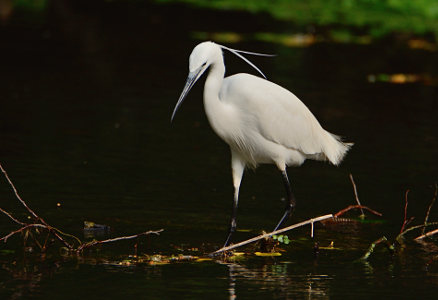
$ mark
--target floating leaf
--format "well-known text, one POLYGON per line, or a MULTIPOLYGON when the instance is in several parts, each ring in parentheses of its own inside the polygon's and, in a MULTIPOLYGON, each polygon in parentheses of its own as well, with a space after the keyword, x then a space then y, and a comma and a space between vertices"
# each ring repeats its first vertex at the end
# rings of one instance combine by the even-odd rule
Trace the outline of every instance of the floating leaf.
POLYGON ((194 261, 196 262, 202 262, 209 261, 213 261, 213 259, 211 258, 199 258, 194 261))
POLYGON ((319 247, 319 249, 326 250, 342 250, 342 248, 334 247, 319 247))
POLYGON ((237 229, 237 232, 250 232, 253 230, 249 229, 237 229))
POLYGON ((330 245, 325 247, 319 247, 319 249, 328 250, 341 250, 341 248, 335 248, 334 245, 334 241, 331 241, 330 245))
POLYGON ((257 256, 266 257, 281 256, 282 254, 278 252, 271 252, 267 253, 261 252, 255 252, 254 254, 257 256))

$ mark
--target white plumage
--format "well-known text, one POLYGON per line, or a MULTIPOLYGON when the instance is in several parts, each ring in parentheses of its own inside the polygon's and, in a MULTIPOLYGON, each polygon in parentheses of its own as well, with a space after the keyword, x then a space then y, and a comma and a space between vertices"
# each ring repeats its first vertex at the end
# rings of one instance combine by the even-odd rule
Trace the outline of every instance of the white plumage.
POLYGON ((225 70, 223 59, 222 49, 226 49, 237 55, 246 61, 264 76, 260 70, 239 53, 262 55, 257 53, 246 52, 232 49, 210 42, 203 42, 195 47, 189 59, 189 68, 190 72, 184 89, 176 105, 172 115, 172 119, 192 86, 207 69, 209 70, 204 89, 204 105, 207 117, 213 129, 230 147, 232 155, 232 161, 233 181, 235 190, 233 212, 229 234, 225 244, 227 245, 236 227, 236 217, 239 189, 245 165, 255 168, 260 163, 275 164, 282 173, 288 199, 286 210, 276 229, 288 218, 295 204, 295 200, 290 188, 290 184, 286 172, 286 166, 299 166, 307 159, 328 160, 335 165, 339 164, 352 144, 343 143, 339 137, 324 130, 310 110, 293 94, 280 86, 265 79, 248 74, 237 74, 224 78, 225 70))

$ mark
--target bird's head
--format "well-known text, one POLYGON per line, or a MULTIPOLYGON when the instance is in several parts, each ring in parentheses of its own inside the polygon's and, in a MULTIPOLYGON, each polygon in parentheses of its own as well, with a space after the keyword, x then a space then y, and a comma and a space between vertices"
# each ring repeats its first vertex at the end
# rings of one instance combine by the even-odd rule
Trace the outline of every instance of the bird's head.
POLYGON ((189 58, 189 74, 187 78, 185 86, 181 94, 172 114, 171 121, 172 121, 177 111, 181 105, 190 90, 196 82, 203 74, 208 68, 208 67, 218 59, 218 57, 222 59, 222 51, 219 45, 209 41, 198 44, 193 50, 189 58))
POLYGON ((208 41, 199 44, 194 48, 189 58, 189 73, 195 73, 200 70, 199 78, 203 73, 209 66, 215 62, 222 59, 222 52, 221 47, 213 42, 208 41))
POLYGON ((273 56, 271 55, 263 54, 244 51, 232 49, 215 43, 210 41, 199 43, 195 48, 194 48, 189 58, 189 74, 187 78, 186 83, 182 92, 176 104, 173 112, 171 117, 171 121, 172 121, 177 111, 183 102, 186 96, 190 90, 196 82, 210 66, 216 63, 222 63, 223 65, 222 49, 226 49, 239 57, 245 61, 249 64, 265 77, 263 73, 253 64, 247 59, 239 53, 255 55, 266 56, 273 56))

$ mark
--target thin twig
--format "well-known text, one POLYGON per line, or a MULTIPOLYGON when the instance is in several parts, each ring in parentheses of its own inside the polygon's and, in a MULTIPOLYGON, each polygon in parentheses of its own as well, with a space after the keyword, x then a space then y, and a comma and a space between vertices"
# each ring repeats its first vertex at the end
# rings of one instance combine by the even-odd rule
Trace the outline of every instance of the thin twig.
POLYGON ((215 255, 219 253, 237 248, 242 246, 259 240, 265 238, 269 237, 273 235, 285 232, 305 225, 324 220, 329 218, 333 218, 333 214, 329 214, 327 215, 322 216, 315 218, 313 218, 303 222, 292 225, 291 226, 268 233, 263 234, 258 236, 230 246, 224 247, 212 253, 209 254, 211 255, 215 255))
MULTIPOLYGON (((13 217, 10 213, 0 208, 0 212, 2 212, 6 215, 17 224, 21 225, 23 226, 19 229, 11 232, 7 235, 1 238, 0 237, 0 241, 6 242, 8 238, 16 234, 24 231, 29 228, 36 227, 45 228, 67 247, 70 250, 74 250, 73 245, 67 242, 62 236, 71 237, 69 238, 75 239, 78 244, 78 247, 75 252, 79 252, 86 248, 88 248, 98 244, 101 244, 136 238, 145 235, 153 234, 160 235, 158 234, 164 230, 162 229, 155 231, 149 231, 134 235, 130 236, 124 236, 105 240, 89 242, 90 243, 82 243, 80 239, 73 235, 63 232, 57 228, 51 226, 32 210, 20 196, 17 190, 12 181, 5 170, 0 163, 0 168, 8 182, 12 188, 14 192, 16 197, 20 202, 33 217, 42 224, 37 223, 29 224, 21 222, 13 217)), ((48 238, 48 235, 43 246, 37 241, 38 246, 43 250, 46 246, 48 238)))
POLYGON ((401 245, 401 240, 400 240, 404 235, 413 230, 430 226, 434 226, 438 225, 438 222, 432 222, 425 225, 418 225, 410 227, 409 228, 405 230, 396 237, 396 241, 400 243, 401 245))
MULTIPOLYGON (((414 239, 414 240, 419 241, 417 240, 421 240, 427 237, 429 237, 433 235, 438 233, 438 229, 435 229, 435 230, 428 232, 419 236, 414 239)), ((425 228, 425 226, 423 229, 423 233, 425 228)))
MULTIPOLYGON (((427 224, 430 212, 433 205, 437 198, 438 191, 438 187, 436 182, 435 184, 435 188, 434 195, 429 206, 425 217, 424 224, 425 225, 427 224)), ((423 236, 425 233, 425 228, 426 230, 425 226, 422 231, 423 236)))
POLYGON ((7 235, 1 238, 0 237, 0 241, 4 241, 6 243, 8 238, 27 229, 29 228, 36 227, 45 228, 49 230, 49 227, 45 225, 41 224, 28 224, 22 227, 17 230, 11 232, 7 235))
POLYGON ((87 248, 100 244, 115 242, 117 241, 137 238, 144 235, 148 235, 153 234, 158 235, 165 229, 161 229, 159 230, 153 231, 149 231, 134 235, 129 236, 125 236, 104 240, 98 241, 94 241, 87 243, 82 244, 81 246, 76 249, 76 252, 80 252, 87 248))
POLYGON ((45 241, 43 247, 44 252, 46 249, 47 243, 49 239, 50 235, 50 233, 49 231, 45 239, 45 241))
POLYGON ((0 168, 4 175, 7 180, 12 188, 14 192, 16 197, 27 210, 38 220, 41 220, 44 225, 47 225, 33 210, 29 207, 28 206, 20 196, 16 188, 12 182, 4 168, 3 168, 1 164, 0 163, 0 168))
POLYGON ((24 223, 16 219, 9 213, 1 208, 0 209, 1 213, 2 212, 6 215, 12 220, 16 223, 23 226, 27 225, 27 223, 24 223))
POLYGON ((351 205, 346 208, 341 210, 335 214, 334 215, 335 218, 339 217, 344 214, 350 210, 360 208, 363 214, 363 209, 367 210, 372 213, 378 216, 382 216, 382 214, 381 213, 369 208, 365 206, 359 205, 351 205))
POLYGON ((410 190, 408 188, 405 193, 405 200, 404 215, 404 219, 400 232, 400 234, 403 233, 405 228, 414 218, 412 217, 408 220, 407 221, 407 216, 408 198, 408 194, 410 190))
POLYGON ((64 238, 58 234, 59 230, 51 226, 46 222, 31 209, 20 196, 16 188, 12 182, 4 168, 3 168, 1 164, 0 163, 0 168, 8 182, 12 188, 14 192, 16 197, 20 202, 27 210, 33 216, 44 225, 45 225, 48 230, 51 231, 54 236, 65 245, 68 249, 72 249, 74 247, 68 243, 64 238))
POLYGON ((357 203, 360 208, 361 212, 361 217, 364 218, 365 216, 364 212, 363 211, 362 206, 359 199, 355 182, 354 181, 353 176, 350 172, 349 176, 351 183, 352 183, 355 197, 357 203))
POLYGON ((53 227, 50 228, 54 231, 55 231, 64 236, 69 237, 77 241, 79 245, 82 245, 82 241, 77 237, 71 234, 66 233, 62 231, 57 228, 53 227))

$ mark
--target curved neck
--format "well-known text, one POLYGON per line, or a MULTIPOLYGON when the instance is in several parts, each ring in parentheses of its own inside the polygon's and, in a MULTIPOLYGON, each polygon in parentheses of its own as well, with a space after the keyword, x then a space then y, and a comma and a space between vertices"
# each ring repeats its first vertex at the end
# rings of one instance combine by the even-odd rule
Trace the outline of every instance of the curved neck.
POLYGON ((222 58, 218 61, 214 62, 211 66, 207 77, 205 82, 204 91, 204 101, 213 100, 219 100, 219 94, 224 78, 225 70, 225 66, 222 58), (217 98, 215 99, 208 99, 210 98, 217 98))
POLYGON ((213 63, 210 68, 209 73, 205 82, 204 91, 204 106, 206 114, 210 124, 213 129, 218 135, 222 137, 223 122, 229 118, 227 116, 226 105, 220 98, 220 91, 222 87, 225 71, 222 55, 219 60, 213 63))

